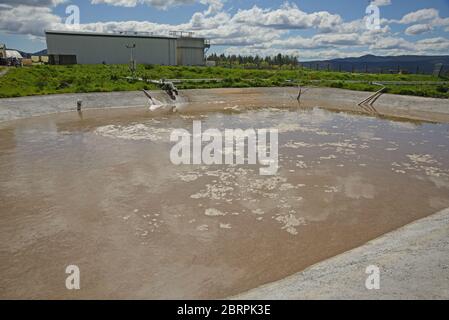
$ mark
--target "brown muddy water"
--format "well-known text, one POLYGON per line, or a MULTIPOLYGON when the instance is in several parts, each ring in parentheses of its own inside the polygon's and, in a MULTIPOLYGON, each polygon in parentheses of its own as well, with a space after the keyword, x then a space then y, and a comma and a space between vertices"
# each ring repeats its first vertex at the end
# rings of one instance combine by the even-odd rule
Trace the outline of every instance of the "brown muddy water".
POLYGON ((0 298, 224 298, 295 273, 315 263, 358 246, 380 235, 449 206, 449 125, 397 121, 344 113, 334 113, 316 109, 263 109, 240 112, 156 115, 141 109, 92 111, 54 115, 0 124, 0 298), (276 176, 261 176, 255 165, 221 166, 190 165, 176 166, 170 162, 169 152, 174 143, 169 141, 170 132, 176 128, 192 129, 192 120, 201 120, 203 128, 279 128, 279 170, 276 176), (65 268, 72 264, 78 265, 81 273, 81 290, 67 290, 65 268))

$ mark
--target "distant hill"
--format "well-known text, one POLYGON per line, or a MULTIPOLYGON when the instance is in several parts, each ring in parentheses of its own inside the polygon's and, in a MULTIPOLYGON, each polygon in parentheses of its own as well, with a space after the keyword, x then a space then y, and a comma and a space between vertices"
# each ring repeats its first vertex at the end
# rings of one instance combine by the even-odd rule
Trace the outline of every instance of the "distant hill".
POLYGON ((38 56, 47 55, 47 49, 45 49, 34 53, 30 53, 18 50, 17 51, 23 56, 21 57, 27 58, 31 58, 31 56, 38 56))
POLYGON ((37 56, 43 56, 47 55, 47 49, 43 49, 43 50, 33 53, 32 55, 37 56))
POLYGON ((321 70, 325 69, 346 71, 378 73, 396 73, 400 70, 409 72, 410 73, 421 73, 432 74, 436 64, 441 63, 445 66, 443 69, 445 73, 449 71, 449 55, 441 56, 424 56, 414 55, 392 56, 386 56, 364 55, 366 56, 334 59, 328 60, 302 62, 303 66, 314 69, 318 67, 321 70))
POLYGON ((31 54, 18 50, 17 50, 21 55, 23 58, 30 58, 31 56, 31 54))

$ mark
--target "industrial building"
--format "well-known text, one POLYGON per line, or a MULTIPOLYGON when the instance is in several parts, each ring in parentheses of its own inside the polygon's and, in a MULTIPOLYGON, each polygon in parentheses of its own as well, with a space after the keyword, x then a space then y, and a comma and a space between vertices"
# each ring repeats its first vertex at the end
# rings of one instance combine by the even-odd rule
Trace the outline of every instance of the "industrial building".
POLYGON ((6 58, 6 46, 4 44, 0 43, 0 59, 2 58, 6 58))
POLYGON ((0 65, 15 66, 21 66, 22 64, 23 58, 21 54, 16 50, 8 49, 7 50, 6 45, 0 43, 0 65))
POLYGON ((177 32, 170 32, 170 36, 157 36, 150 33, 126 33, 128 32, 114 33, 74 32, 62 31, 46 31, 46 37, 49 60, 50 64, 64 65, 69 64, 126 64, 133 60, 140 64, 174 65, 197 66, 205 65, 205 52, 210 46, 209 41, 203 38, 194 38, 192 33, 177 32))

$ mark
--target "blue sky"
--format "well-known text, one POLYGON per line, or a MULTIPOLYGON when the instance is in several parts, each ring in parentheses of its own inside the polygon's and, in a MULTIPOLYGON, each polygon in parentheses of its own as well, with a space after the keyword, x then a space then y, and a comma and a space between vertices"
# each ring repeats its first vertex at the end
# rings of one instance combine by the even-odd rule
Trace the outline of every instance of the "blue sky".
POLYGON ((371 1, 380 9, 380 24, 378 29, 367 28, 365 11, 371 0, 302 0, 294 1, 274 0, 72 0, 0 0, 0 41, 9 47, 31 52, 46 48, 44 29, 74 29, 82 31, 114 32, 127 30, 134 31, 151 31, 161 35, 171 30, 193 30, 196 35, 210 38, 213 44, 210 52, 225 53, 271 55, 279 52, 298 56, 302 60, 355 56, 371 53, 382 55, 415 54, 449 54, 449 0, 375 0, 371 1), (79 25, 66 25, 66 7, 76 4, 80 13, 79 25))

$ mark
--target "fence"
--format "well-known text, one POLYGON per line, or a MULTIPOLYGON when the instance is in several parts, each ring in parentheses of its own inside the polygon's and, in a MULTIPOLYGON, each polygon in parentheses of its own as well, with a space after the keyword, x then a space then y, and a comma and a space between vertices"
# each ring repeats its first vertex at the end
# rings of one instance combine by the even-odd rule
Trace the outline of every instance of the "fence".
MULTIPOLYGON (((286 70, 305 69, 319 71, 361 73, 384 74, 425 74, 429 75, 434 73, 435 69, 435 64, 430 63, 420 64, 415 63, 393 64, 383 65, 367 63, 344 63, 304 62, 297 65, 281 65, 247 64, 240 64, 236 62, 222 61, 217 61, 216 65, 220 67, 240 69, 261 70, 286 70)), ((449 65, 443 65, 440 74, 442 76, 449 76, 449 65)))
MULTIPOLYGON (((393 74, 433 74, 435 70, 435 64, 428 63, 426 64, 409 63, 399 64, 391 64, 385 65, 365 63, 364 64, 358 63, 306 63, 302 63, 302 67, 307 69, 319 71, 330 71, 358 73, 393 74)), ((440 75, 445 76, 449 76, 449 65, 442 65, 440 75)))

